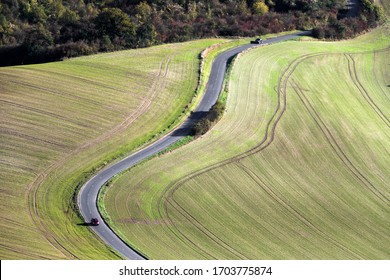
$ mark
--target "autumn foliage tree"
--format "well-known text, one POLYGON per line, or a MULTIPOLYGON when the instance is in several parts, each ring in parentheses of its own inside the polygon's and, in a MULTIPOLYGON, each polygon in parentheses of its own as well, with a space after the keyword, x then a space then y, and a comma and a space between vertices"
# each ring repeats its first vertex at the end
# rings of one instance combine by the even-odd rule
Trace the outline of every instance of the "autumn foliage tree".
POLYGON ((264 0, 258 0, 253 3, 253 9, 255 14, 259 15, 263 15, 269 12, 269 7, 265 4, 264 0))
POLYGON ((346 0, 176 0, 38 0, 0 0, 0 65, 49 61, 74 56, 106 51, 143 47, 164 43, 185 41, 199 38, 221 36, 258 36, 264 34, 304 28, 309 29, 314 28, 319 37, 330 38, 350 37, 368 28, 376 26, 383 18, 383 10, 373 3, 373 0, 361 0, 360 16, 350 19, 343 18, 342 13, 346 6, 346 0))

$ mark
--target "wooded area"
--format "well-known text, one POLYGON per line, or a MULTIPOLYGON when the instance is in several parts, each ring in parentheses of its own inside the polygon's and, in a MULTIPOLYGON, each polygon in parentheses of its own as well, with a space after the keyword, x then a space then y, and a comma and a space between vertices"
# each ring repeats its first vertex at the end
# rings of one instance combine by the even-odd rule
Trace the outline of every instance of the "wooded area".
POLYGON ((170 0, 166 1, 160 0, 139 1, 131 0, 2 0, 0 4, 0 65, 44 62, 93 53, 143 47, 164 43, 185 41, 200 38, 220 36, 255 36, 297 29, 314 29, 314 35, 319 38, 328 38, 335 39, 348 38, 369 28, 375 27, 383 17, 383 11, 370 0, 361 0, 359 17, 345 18, 346 0, 210 0, 170 0))

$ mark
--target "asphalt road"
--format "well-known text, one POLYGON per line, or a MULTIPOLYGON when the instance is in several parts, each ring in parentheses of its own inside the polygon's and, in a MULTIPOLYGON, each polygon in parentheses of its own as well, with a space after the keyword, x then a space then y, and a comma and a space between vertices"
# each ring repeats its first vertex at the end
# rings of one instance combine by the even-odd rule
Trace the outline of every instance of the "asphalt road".
POLYGON ((347 0, 347 10, 348 10, 345 16, 348 17, 354 17, 358 16, 359 1, 357 0, 347 0))
MULTIPOLYGON (((81 188, 78 198, 78 205, 81 213, 87 223, 91 222, 91 218, 98 218, 100 222, 100 226, 91 226, 94 232, 110 246, 127 259, 139 260, 146 259, 142 254, 134 250, 115 234, 103 220, 97 208, 97 200, 99 191, 104 184, 112 177, 121 172, 133 166, 139 162, 163 150, 185 136, 189 135, 192 125, 208 111, 216 102, 222 89, 225 74, 228 60, 239 53, 249 48, 256 46, 252 44, 246 44, 220 54, 213 63, 211 72, 204 96, 196 109, 190 117, 179 127, 166 136, 162 138, 143 149, 108 167, 101 171, 92 178, 81 188)), ((275 38, 264 40, 262 44, 270 44, 279 42, 310 34, 309 30, 308 32, 301 32, 291 35, 282 36, 275 38)))

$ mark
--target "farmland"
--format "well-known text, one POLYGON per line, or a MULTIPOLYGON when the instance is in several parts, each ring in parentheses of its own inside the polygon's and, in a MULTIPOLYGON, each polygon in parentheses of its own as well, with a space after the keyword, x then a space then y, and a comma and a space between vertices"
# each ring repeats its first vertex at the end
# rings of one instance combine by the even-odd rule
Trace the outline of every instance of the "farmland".
POLYGON ((376 3, 382 6, 387 17, 389 17, 390 15, 390 2, 385 0, 375 0, 375 4, 376 3))
MULTIPOLYGON (((0 182, 1 201, 0 218, 1 229, 0 238, 0 259, 114 259, 120 257, 96 238, 84 224, 75 206, 75 191, 97 170, 113 160, 122 157, 130 151, 141 148, 147 141, 152 141, 173 127, 195 104, 197 99, 192 101, 197 84, 199 67, 199 53, 208 46, 226 41, 221 39, 210 39, 178 44, 161 46, 143 49, 109 53, 45 64, 0 68, 0 182)), ((205 79, 208 70, 206 63, 205 79)))
POLYGON ((390 255, 390 222, 390 191, 388 181, 390 174, 389 156, 390 136, 389 124, 390 112, 389 26, 385 25, 353 40, 336 42, 296 41, 253 49, 239 57, 232 70, 225 115, 210 132, 185 146, 138 165, 115 179, 105 191, 104 204, 109 222, 124 239, 151 258, 158 259, 363 259, 388 259, 390 255))

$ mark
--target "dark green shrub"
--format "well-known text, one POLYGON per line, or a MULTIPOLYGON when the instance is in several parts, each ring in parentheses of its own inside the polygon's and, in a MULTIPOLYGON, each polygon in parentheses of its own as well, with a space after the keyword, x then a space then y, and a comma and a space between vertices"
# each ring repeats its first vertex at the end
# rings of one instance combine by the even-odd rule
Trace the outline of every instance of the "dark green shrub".
POLYGON ((210 128, 212 124, 211 123, 208 118, 204 118, 200 120, 193 126, 193 129, 192 134, 195 136, 197 136, 205 134, 210 128))

